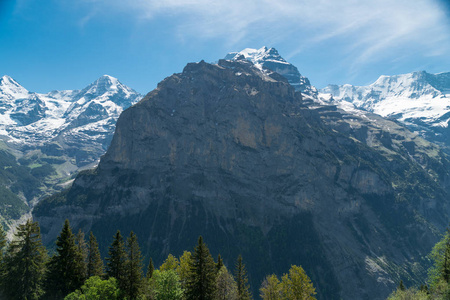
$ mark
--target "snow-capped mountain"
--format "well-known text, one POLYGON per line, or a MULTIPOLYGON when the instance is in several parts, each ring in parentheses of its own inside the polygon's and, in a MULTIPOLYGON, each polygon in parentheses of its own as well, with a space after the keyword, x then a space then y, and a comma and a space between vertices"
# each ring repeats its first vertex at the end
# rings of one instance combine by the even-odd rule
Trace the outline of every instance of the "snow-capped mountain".
POLYGON ((87 155, 75 154, 78 166, 95 161, 106 149, 112 137, 117 119, 123 110, 140 100, 142 96, 113 77, 104 75, 82 90, 54 91, 44 94, 30 92, 9 76, 3 76, 0 80, 0 134, 6 142, 18 149, 27 148, 47 148, 51 143, 53 148, 57 148, 61 151, 77 152, 76 148, 91 153, 87 155))
POLYGON ((53 91, 45 94, 30 92, 9 76, 0 77, 0 142, 2 146, 0 150, 0 178, 0 189, 7 192, 12 196, 6 201, 0 201, 0 223, 13 225, 28 214, 31 208, 44 197, 64 188, 71 182, 71 178, 81 169, 92 167, 106 151, 112 138, 117 120, 122 111, 142 99, 141 95, 110 76, 104 75, 82 90, 53 91))
POLYGON ((264 46, 263 48, 257 49, 247 48, 239 52, 233 52, 226 55, 224 59, 229 60, 236 60, 244 58, 252 62, 257 67, 262 70, 266 69, 266 68, 278 73, 286 78, 291 85, 298 91, 308 97, 317 97, 317 89, 310 84, 308 78, 302 76, 296 67, 288 62, 282 57, 279 54, 275 48, 269 48, 264 46))
POLYGON ((363 109, 380 115, 386 117, 395 119, 409 126, 414 130, 420 131, 423 135, 434 140, 446 142, 448 139, 448 127, 450 119, 450 73, 430 74, 424 71, 394 76, 382 76, 372 84, 367 86, 353 86, 348 84, 340 86, 336 85, 330 85, 320 91, 321 98, 337 104, 342 107, 363 109))

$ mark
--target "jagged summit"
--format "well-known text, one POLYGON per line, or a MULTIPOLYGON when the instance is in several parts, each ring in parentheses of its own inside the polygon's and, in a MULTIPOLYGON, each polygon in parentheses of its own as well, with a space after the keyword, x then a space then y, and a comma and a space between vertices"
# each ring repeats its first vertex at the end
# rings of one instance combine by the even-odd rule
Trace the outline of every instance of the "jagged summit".
POLYGON ((8 142, 17 145, 38 147, 55 142, 72 146, 86 144, 82 148, 96 154, 80 160, 80 164, 95 161, 108 146, 115 127, 115 122, 123 110, 140 100, 142 96, 130 88, 122 84, 118 79, 108 75, 104 75, 82 90, 53 91, 46 94, 34 93, 29 92, 9 76, 3 76, 0 80, 0 133, 7 138, 8 142), (95 150, 87 148, 94 145, 95 150))
POLYGON ((431 74, 425 71, 417 71, 412 73, 390 76, 382 75, 375 82, 367 86, 354 86, 349 84, 341 85, 330 85, 321 90, 321 98, 330 100, 344 109, 361 109, 378 114, 382 116, 395 119, 403 123, 413 130, 418 132, 423 136, 432 141, 439 142, 450 148, 450 132, 449 128, 450 116, 450 72, 431 74))
POLYGON ((308 97, 317 97, 317 90, 312 86, 307 78, 301 75, 297 68, 285 60, 278 52, 275 48, 269 48, 265 46, 259 49, 247 48, 239 52, 234 52, 230 53, 225 56, 225 60, 236 60, 244 58, 252 62, 254 65, 262 70, 269 69, 280 74, 280 75, 284 76, 295 89, 308 97))
POLYGON ((0 78, 0 101, 3 100, 12 100, 18 98, 24 98, 28 96, 29 92, 22 86, 16 81, 8 75, 5 75, 0 78))
POLYGON ((352 103, 355 107, 364 109, 381 115, 385 117, 390 117, 394 116, 401 121, 406 122, 410 122, 416 119, 433 126, 448 127, 448 120, 442 120, 442 117, 446 115, 450 110, 450 73, 431 74, 424 71, 419 71, 405 74, 390 76, 382 75, 373 83, 367 86, 355 86, 347 84, 339 86, 337 85, 330 85, 320 91, 321 93, 330 94, 337 101, 344 101, 352 103))
POLYGON ((97 97, 107 93, 110 95, 113 94, 118 93, 127 98, 128 98, 138 93, 121 83, 117 78, 107 75, 103 75, 94 82, 88 86, 84 89, 80 91, 78 98, 81 98, 85 96, 90 97, 97 97))

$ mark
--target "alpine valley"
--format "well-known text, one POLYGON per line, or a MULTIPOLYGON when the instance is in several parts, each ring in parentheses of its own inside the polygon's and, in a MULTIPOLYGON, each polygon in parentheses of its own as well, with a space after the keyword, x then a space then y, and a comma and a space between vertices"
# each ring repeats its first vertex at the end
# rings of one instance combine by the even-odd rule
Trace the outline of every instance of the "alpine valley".
MULTIPOLYGON (((199 235, 203 236, 213 254, 232 259, 242 254, 247 265, 255 296, 265 274, 281 274, 293 264, 303 266, 317 289, 319 299, 385 299, 401 279, 409 285, 420 283, 426 277, 427 255, 449 222, 450 162, 444 149, 426 139, 436 126, 445 127, 445 106, 440 106, 440 116, 414 113, 414 119, 420 119, 422 123, 412 122, 409 116, 410 107, 397 111, 394 96, 413 101, 420 99, 445 103, 449 87, 446 75, 407 75, 379 80, 380 91, 367 102, 369 88, 352 88, 352 97, 341 97, 343 87, 330 87, 319 92, 294 66, 283 59, 274 48, 262 48, 227 54, 226 59, 211 64, 202 61, 188 64, 183 71, 166 78, 140 101, 121 112, 110 146, 96 168, 79 172, 71 187, 41 201, 33 210, 33 217, 40 222, 45 242, 52 243, 67 217, 74 228, 95 232, 103 254, 117 229, 127 234, 132 230, 138 235, 144 255, 159 265, 169 252, 177 256, 194 245, 199 235), (390 108, 391 112, 376 110, 377 105, 390 108)), ((88 102, 98 98, 101 90, 97 81, 94 86, 80 92, 61 92, 25 97, 34 114, 17 115, 15 104, 5 108, 5 119, 16 122, 14 126, 5 125, 5 132, 21 151, 39 151, 33 161, 19 160, 18 164, 29 164, 40 158, 68 156, 87 164, 95 161, 95 157, 85 154, 78 156, 69 151, 93 137, 99 154, 108 143, 108 136, 88 129, 93 119, 112 130, 113 122, 102 121, 112 107, 99 100, 90 106, 88 102), (42 120, 46 114, 50 123, 60 120, 61 124, 38 138, 21 130, 42 120), (31 148, 30 143, 42 139, 42 145, 31 148), (59 107, 60 114, 50 113, 50 107, 59 107), (90 111, 81 118, 79 111, 90 111)), ((118 113, 140 97, 128 89, 128 103, 114 97, 118 113)))
POLYGON ((2 196, 0 202, 0 222, 7 226, 29 216, 30 208, 42 198, 64 188, 78 170, 95 166, 99 158, 105 152, 111 141, 117 119, 122 111, 141 99, 141 95, 110 76, 104 75, 83 90, 54 91, 44 94, 30 92, 9 76, 3 76, 0 81, 0 192, 2 196))

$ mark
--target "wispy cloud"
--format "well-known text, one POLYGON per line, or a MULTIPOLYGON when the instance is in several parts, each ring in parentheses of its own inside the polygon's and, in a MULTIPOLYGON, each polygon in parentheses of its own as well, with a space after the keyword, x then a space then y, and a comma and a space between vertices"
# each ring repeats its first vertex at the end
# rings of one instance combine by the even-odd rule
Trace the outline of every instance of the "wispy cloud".
POLYGON ((136 18, 143 22, 165 17, 176 18, 177 22, 173 26, 174 34, 190 39, 222 38, 229 45, 239 45, 249 39, 263 43, 271 43, 282 40, 291 40, 292 50, 287 56, 295 56, 309 48, 313 48, 330 41, 340 45, 340 51, 346 52, 354 67, 384 55, 393 49, 409 51, 419 51, 442 56, 450 51, 450 28, 447 13, 443 8, 442 0, 338 0, 227 0, 104 0, 83 0, 95 6, 102 5, 106 9, 131 12, 136 18))

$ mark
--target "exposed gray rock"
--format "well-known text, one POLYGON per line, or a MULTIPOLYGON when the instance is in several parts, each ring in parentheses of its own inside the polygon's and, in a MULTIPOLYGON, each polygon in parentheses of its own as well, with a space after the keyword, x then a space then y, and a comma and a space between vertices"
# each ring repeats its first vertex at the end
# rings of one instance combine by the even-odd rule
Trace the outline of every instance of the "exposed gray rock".
POLYGON ((346 113, 332 106, 307 106, 301 95, 281 75, 266 69, 262 71, 246 60, 227 61, 222 59, 218 64, 196 63, 188 64, 182 73, 169 76, 141 101, 123 112, 118 121, 111 145, 95 170, 82 172, 68 191, 49 198, 35 207, 34 216, 41 225, 45 240, 51 242, 67 217, 75 227, 94 231, 104 250, 117 228, 126 234, 131 230, 138 234, 144 254, 159 263, 170 253, 177 255, 193 247, 198 236, 202 234, 214 255, 221 253, 230 267, 238 254, 242 253, 250 272, 253 288, 256 292, 265 274, 286 272, 291 264, 302 265, 311 277, 321 299, 384 299, 400 280, 415 283, 424 278, 425 270, 417 265, 439 238, 439 233, 448 223, 449 206, 447 193, 449 162, 436 146, 427 142, 395 123, 386 121, 378 116, 357 116, 346 113))

